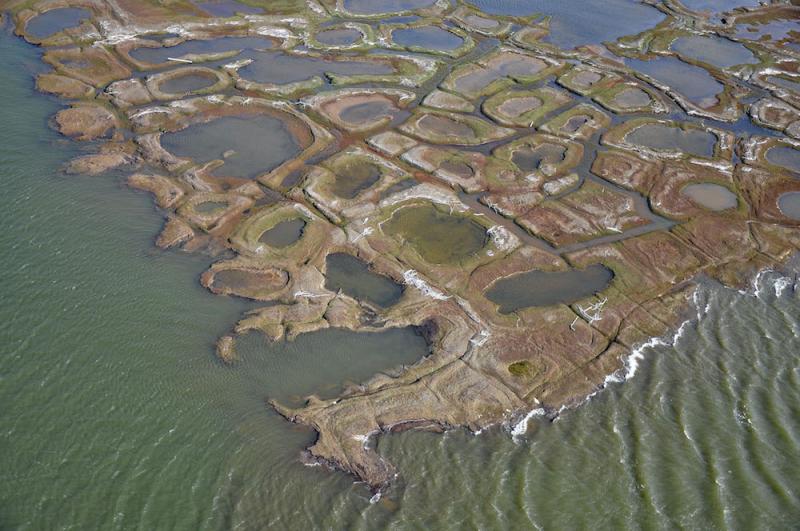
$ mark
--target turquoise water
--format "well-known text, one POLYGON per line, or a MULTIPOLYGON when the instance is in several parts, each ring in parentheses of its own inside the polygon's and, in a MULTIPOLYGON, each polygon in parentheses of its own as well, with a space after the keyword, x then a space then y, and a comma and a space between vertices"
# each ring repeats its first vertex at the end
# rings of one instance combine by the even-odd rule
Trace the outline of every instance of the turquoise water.
POLYGON ((4 33, 0 39, 0 176, 3 186, 0 244, 4 273, 0 282, 0 450, 0 529, 275 529, 585 528, 786 529, 800 521, 800 295, 790 287, 775 289, 776 275, 762 277, 758 297, 709 285, 697 297, 703 318, 684 327, 677 342, 644 349, 637 373, 625 384, 614 383, 578 410, 565 412, 555 423, 533 419, 530 432, 516 439, 499 427, 476 436, 457 430, 447 434, 409 433, 382 438, 378 448, 402 473, 397 485, 379 503, 369 504, 370 492, 344 475, 301 464, 299 451, 313 440, 313 433, 283 421, 264 404, 269 396, 291 402, 312 391, 333 396, 341 384, 424 356, 424 343, 408 329, 364 336, 328 330, 275 346, 251 335, 239 342, 241 361, 228 368, 214 359, 214 343, 250 305, 238 299, 212 296, 197 281, 211 257, 154 250, 152 241, 163 220, 148 196, 126 189, 122 176, 63 176, 58 168, 78 150, 49 129, 46 122, 60 105, 34 92, 31 73, 40 66, 37 51, 4 33))

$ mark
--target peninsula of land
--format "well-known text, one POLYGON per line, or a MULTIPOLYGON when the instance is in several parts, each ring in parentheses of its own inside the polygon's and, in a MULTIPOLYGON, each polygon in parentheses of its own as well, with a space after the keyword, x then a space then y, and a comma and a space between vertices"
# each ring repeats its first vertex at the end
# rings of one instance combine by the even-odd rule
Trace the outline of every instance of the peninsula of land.
POLYGON ((391 483, 397 471, 375 451, 375 436, 405 429, 443 430, 460 427, 475 431, 500 423, 515 425, 535 411, 551 417, 603 387, 638 344, 673 331, 686 314, 699 276, 742 287, 760 270, 782 267, 800 248, 800 8, 781 1, 711 15, 674 0, 643 2, 639 34, 601 35, 598 43, 564 43, 551 16, 485 13, 463 0, 214 0, 7 0, 0 5, 18 35, 41 48, 49 70, 38 75, 35 87, 66 102, 52 122, 63 135, 87 144, 86 152, 68 164, 66 172, 124 176, 129 186, 152 193, 165 221, 157 246, 212 254, 216 260, 200 281, 214 293, 264 302, 244 316, 216 346, 221 363, 236 363, 236 336, 257 331, 278 342, 330 326, 366 333, 411 326, 428 341, 429 354, 412 365, 381 373, 330 400, 312 396, 299 408, 271 401, 278 413, 319 432, 305 458, 349 472, 378 492, 391 483))

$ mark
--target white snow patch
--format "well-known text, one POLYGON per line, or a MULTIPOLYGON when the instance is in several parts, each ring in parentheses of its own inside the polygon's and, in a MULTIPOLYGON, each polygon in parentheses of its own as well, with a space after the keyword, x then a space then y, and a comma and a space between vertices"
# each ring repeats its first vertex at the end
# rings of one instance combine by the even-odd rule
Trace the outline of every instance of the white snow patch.
POLYGON ((424 280, 421 278, 416 270, 411 269, 404 272, 403 276, 406 284, 413 286, 419 290, 425 295, 437 300, 446 300, 450 298, 450 296, 445 295, 431 286, 424 280))

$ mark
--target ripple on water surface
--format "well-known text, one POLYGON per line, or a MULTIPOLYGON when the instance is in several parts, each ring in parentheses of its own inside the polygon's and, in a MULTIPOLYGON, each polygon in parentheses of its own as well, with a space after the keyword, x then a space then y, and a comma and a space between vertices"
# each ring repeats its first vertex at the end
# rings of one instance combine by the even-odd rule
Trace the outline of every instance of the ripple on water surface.
POLYGON ((577 409, 564 412, 556 423, 532 418, 530 432, 515 443, 504 430, 491 430, 477 437, 459 431, 448 434, 407 433, 385 438, 379 444, 380 453, 398 466, 409 483, 402 491, 399 512, 388 514, 386 527, 426 526, 431 528, 457 526, 481 529, 636 529, 791 529, 800 516, 800 503, 795 496, 800 475, 800 420, 794 412, 800 402, 797 367, 800 362, 800 295, 791 288, 793 280, 766 274, 759 284, 759 297, 707 284, 695 299, 703 320, 687 324, 673 346, 671 338, 640 350, 639 369, 625 384, 613 384, 577 409), (428 510, 432 501, 454 485, 463 486, 468 503, 438 503, 435 510, 428 510))
POLYGON ((265 405, 267 397, 297 404, 309 393, 336 394, 345 380, 359 381, 399 363, 411 363, 427 353, 426 343, 409 328, 368 335, 329 330, 275 344, 253 335, 239 341, 240 362, 227 368, 213 359, 213 344, 250 305, 237 299, 213 296, 196 281, 211 259, 197 254, 152 252, 152 238, 162 224, 148 197, 120 187, 114 178, 61 177, 59 167, 76 152, 45 125, 59 105, 31 91, 30 66, 38 61, 38 51, 6 35, 0 37, 0 160, 4 160, 0 242, 5 267, 0 334, 5 351, 0 360, 0 409, 1 527, 12 529, 82 529, 381 528, 590 529, 595 528, 792 529, 800 519, 800 421, 796 413, 800 405, 800 290, 793 289, 793 280, 764 275, 755 295, 711 286, 696 297, 702 321, 686 326, 677 344, 644 348, 639 373, 624 385, 612 385, 578 410, 565 412, 557 422, 539 423, 517 444, 499 427, 477 437, 460 430, 442 434, 408 432, 378 439, 379 452, 399 468, 401 480, 380 503, 370 504, 367 490, 346 475, 300 464, 299 450, 314 441, 314 433, 288 424, 265 405))

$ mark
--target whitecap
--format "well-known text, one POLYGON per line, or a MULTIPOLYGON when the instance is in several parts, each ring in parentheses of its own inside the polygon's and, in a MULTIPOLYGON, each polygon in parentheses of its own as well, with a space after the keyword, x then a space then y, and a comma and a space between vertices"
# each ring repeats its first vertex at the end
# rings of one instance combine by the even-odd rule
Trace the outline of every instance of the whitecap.
POLYGON ((513 442, 518 442, 519 438, 527 432, 528 428, 528 424, 531 419, 536 416, 544 416, 547 412, 542 408, 537 408, 532 410, 511 427, 511 434, 513 442))

